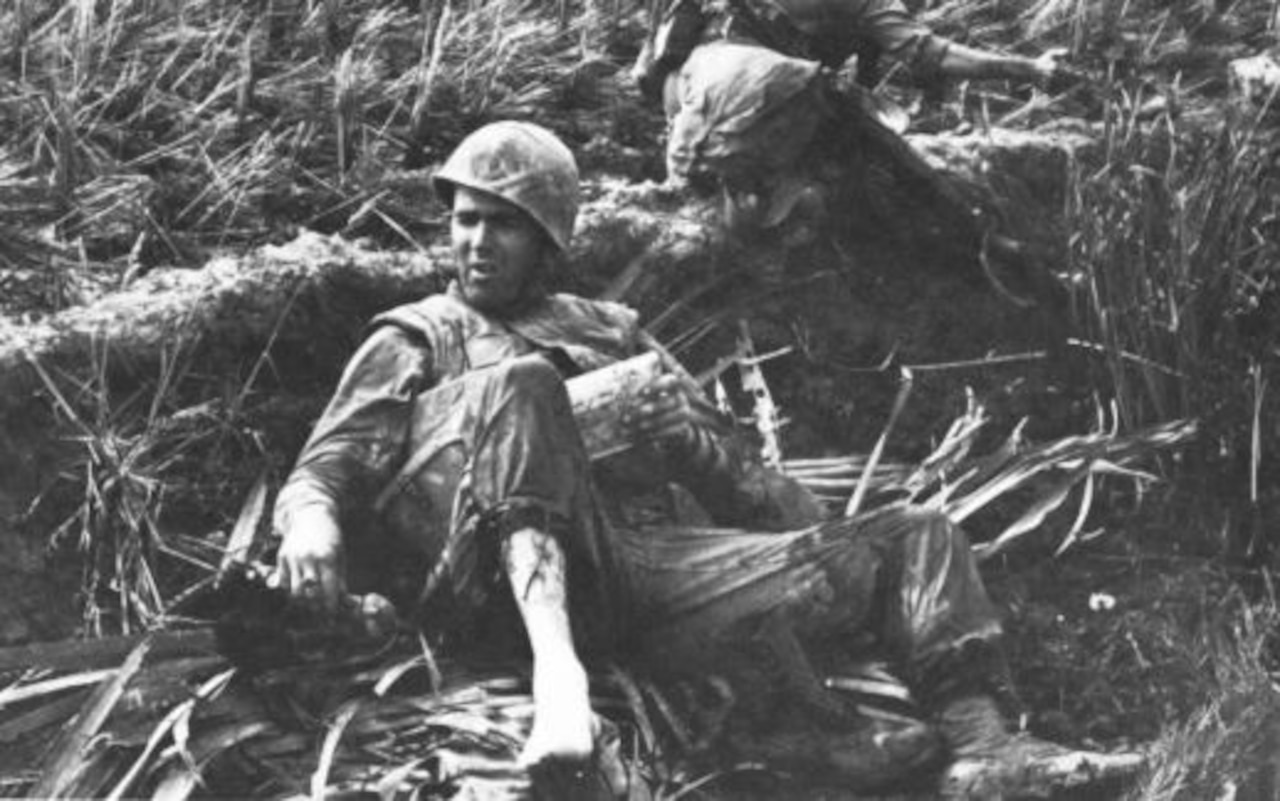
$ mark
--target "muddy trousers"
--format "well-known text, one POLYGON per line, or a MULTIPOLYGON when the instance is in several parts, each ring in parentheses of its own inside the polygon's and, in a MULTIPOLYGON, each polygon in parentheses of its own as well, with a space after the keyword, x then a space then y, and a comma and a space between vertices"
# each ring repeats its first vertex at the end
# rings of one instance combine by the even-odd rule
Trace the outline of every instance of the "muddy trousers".
POLYGON ((802 642, 820 642, 840 647, 847 653, 866 646, 897 664, 907 680, 920 681, 968 642, 992 642, 1000 635, 999 617, 987 596, 963 532, 939 514, 908 508, 891 508, 847 520, 823 522, 798 532, 756 533, 741 530, 670 528, 619 532, 610 542, 622 555, 621 562, 634 600, 642 654, 667 662, 716 659, 721 647, 748 635, 764 619, 783 620, 802 642))
POLYGON ((731 529, 674 527, 633 529, 607 525, 594 501, 590 470, 560 377, 548 362, 534 355, 473 372, 423 395, 409 459, 382 503, 394 526, 431 556, 457 598, 481 603, 501 580, 496 547, 504 516, 532 514, 557 532, 569 559, 570 605, 581 647, 627 653, 645 662, 700 658, 762 617, 783 615, 801 638, 843 639, 851 644, 869 637, 910 675, 969 640, 993 640, 999 633, 998 619, 982 585, 964 533, 940 515, 901 506, 781 534, 731 529))

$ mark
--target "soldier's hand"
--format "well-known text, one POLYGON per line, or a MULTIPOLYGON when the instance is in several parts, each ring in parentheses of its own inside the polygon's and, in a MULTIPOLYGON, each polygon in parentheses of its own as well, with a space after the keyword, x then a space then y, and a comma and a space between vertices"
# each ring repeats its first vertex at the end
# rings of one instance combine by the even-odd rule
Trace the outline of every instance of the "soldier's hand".
POLYGON ((635 439, 654 440, 680 436, 687 432, 693 418, 692 408, 683 384, 675 375, 667 374, 661 376, 639 394, 639 402, 624 423, 629 426, 635 439))
POLYGON ((341 533, 336 521, 328 510, 318 506, 298 510, 293 517, 291 530, 285 532, 277 559, 276 571, 269 579, 269 584, 287 591, 295 600, 317 610, 335 614, 346 597, 345 574, 345 558, 341 533))
POLYGON ((1036 74, 1036 82, 1044 89, 1053 94, 1061 93, 1090 80, 1089 74, 1068 62, 1069 51, 1064 48, 1052 48, 1033 60, 1033 68, 1036 74))
POLYGON ((1055 78, 1060 73, 1069 69, 1066 61, 1069 51, 1065 48, 1051 48, 1033 60, 1033 70, 1038 81, 1047 82, 1055 78))

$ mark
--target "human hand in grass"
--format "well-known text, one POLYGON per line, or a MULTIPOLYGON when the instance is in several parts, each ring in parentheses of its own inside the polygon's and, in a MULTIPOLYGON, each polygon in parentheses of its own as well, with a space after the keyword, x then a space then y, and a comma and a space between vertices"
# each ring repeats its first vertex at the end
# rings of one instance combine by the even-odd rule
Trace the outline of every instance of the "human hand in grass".
POLYGON ((276 570, 269 578, 268 583, 289 593, 293 599, 311 608, 335 614, 347 598, 345 579, 345 555, 340 528, 329 510, 318 504, 297 510, 292 517, 289 530, 283 533, 283 539, 277 558, 276 570))

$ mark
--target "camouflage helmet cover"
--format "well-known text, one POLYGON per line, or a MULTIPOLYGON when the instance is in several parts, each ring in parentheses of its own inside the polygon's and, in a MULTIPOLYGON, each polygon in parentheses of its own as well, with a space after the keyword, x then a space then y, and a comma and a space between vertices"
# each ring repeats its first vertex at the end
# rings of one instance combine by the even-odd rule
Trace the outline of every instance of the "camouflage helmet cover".
POLYGON ((454 187, 462 186, 492 194, 515 205, 530 216, 550 237, 561 250, 567 249, 572 235, 578 207, 579 179, 576 163, 570 150, 551 131, 530 122, 504 121, 489 124, 475 131, 462 141, 432 179, 437 193, 447 203, 451 203, 454 187))

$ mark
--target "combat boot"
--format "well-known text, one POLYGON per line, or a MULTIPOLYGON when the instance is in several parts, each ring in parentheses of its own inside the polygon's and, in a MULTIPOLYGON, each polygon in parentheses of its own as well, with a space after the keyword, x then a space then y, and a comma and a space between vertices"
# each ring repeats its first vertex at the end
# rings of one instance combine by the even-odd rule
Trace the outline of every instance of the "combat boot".
POLYGON ((1145 757, 1139 753, 1104 753, 1074 750, 1022 733, 1011 733, 992 696, 968 695, 946 703, 939 714, 937 725, 950 751, 951 761, 943 773, 940 788, 941 798, 989 801, 1034 797, 1047 797, 1057 790, 1104 782, 1121 782, 1136 773, 1144 765, 1145 757))
POLYGON ((765 732, 755 732, 734 741, 734 755, 738 760, 761 762, 773 768, 804 776, 814 782, 857 792, 879 792, 908 785, 937 770, 945 753, 942 739, 934 727, 922 721, 875 719, 867 717, 843 728, 812 726, 765 732))

